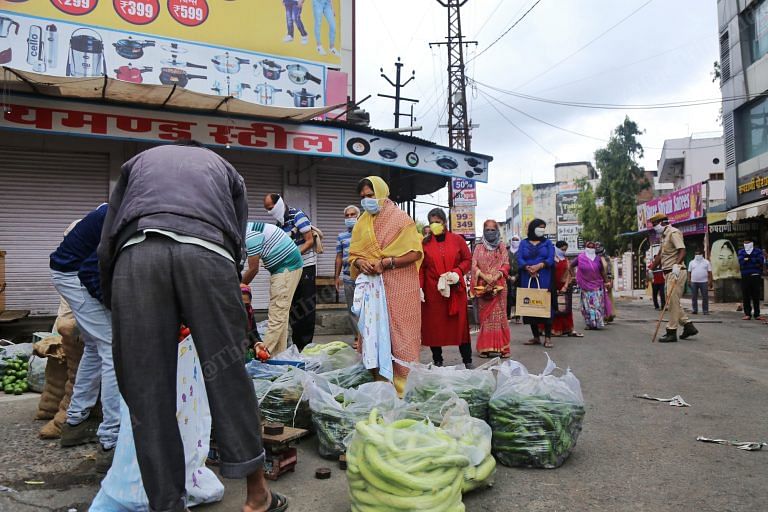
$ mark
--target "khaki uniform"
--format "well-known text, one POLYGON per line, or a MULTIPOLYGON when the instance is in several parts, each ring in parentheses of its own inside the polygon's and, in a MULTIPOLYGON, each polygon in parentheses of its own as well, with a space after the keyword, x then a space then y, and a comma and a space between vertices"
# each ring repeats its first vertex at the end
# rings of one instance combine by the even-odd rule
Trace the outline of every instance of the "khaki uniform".
POLYGON ((677 279, 671 272, 673 265, 677 263, 677 258, 678 250, 685 248, 683 236, 680 230, 672 226, 667 226, 662 234, 661 251, 661 266, 665 273, 666 289, 668 296, 668 300, 669 320, 667 326, 667 330, 677 330, 680 325, 685 325, 690 321, 687 315, 682 308, 680 300, 683 294, 687 280, 688 274, 685 266, 681 264, 681 269, 677 279))

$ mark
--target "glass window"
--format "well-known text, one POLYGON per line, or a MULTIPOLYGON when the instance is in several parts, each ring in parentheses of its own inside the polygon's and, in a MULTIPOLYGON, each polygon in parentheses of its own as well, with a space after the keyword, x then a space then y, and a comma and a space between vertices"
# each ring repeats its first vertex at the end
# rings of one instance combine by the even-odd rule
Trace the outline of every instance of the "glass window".
POLYGON ((755 157, 764 153, 768 153, 768 98, 765 98, 755 103, 750 104, 740 109, 738 114, 741 118, 742 135, 743 139, 743 157, 740 161, 745 161, 755 157))
POLYGON ((747 13, 750 30, 748 31, 751 63, 753 63, 761 58, 768 53, 768 1, 763 0, 747 13))

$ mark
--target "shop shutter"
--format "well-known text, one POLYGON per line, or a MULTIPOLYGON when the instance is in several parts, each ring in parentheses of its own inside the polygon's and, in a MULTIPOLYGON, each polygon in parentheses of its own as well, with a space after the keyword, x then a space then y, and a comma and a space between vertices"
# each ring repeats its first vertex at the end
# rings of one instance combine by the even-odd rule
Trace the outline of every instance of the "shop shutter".
MULTIPOLYGON (((263 221, 269 223, 275 223, 263 207, 263 201, 266 194, 271 193, 282 193, 283 185, 283 168, 279 166, 260 165, 254 162, 244 162, 232 161, 231 163, 243 177, 246 185, 249 209, 249 221, 263 221)), ((252 282, 251 287, 253 295, 253 308, 258 309, 267 309, 269 304, 269 273, 262 266, 259 272, 252 282)))
POLYGON ((0 250, 6 251, 7 309, 29 309, 32 315, 53 315, 58 311, 59 297, 51 282, 49 270, 49 256, 62 240, 64 231, 71 222, 81 218, 108 198, 109 154, 95 153, 37 152, 21 148, 0 147, 0 250))

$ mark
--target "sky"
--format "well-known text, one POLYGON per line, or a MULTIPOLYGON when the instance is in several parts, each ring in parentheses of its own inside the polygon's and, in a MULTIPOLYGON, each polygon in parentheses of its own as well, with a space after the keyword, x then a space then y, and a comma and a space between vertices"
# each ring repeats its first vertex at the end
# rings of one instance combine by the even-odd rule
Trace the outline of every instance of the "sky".
MULTIPOLYGON (((548 99, 620 105, 644 105, 720 98, 719 84, 712 82, 713 63, 718 59, 718 26, 716 0, 541 0, 519 23, 489 49, 484 51, 517 21, 538 0, 469 0, 461 10, 462 30, 467 40, 477 40, 466 52, 468 79, 476 83, 467 92, 472 123, 480 126, 473 131, 472 151, 493 156, 488 183, 478 185, 477 219, 505 219, 511 193, 519 184, 553 182, 555 163, 594 160, 594 151, 604 146, 612 131, 628 114, 645 132, 639 139, 646 149, 641 163, 647 170, 655 169, 665 139, 720 134, 717 103, 685 108, 604 110, 555 105, 511 96, 492 88, 548 99), (544 124, 523 114, 586 136, 576 135, 544 124)), ((424 130, 413 135, 447 145, 447 130, 437 125, 446 124, 447 52, 445 46, 429 48, 428 42, 446 40, 448 11, 435 0, 357 0, 357 98, 375 96, 360 106, 371 113, 371 125, 376 128, 393 128, 393 100, 376 97, 377 93, 392 94, 392 88, 380 76, 380 67, 394 79, 394 61, 401 56, 404 74, 416 70, 416 79, 403 89, 403 95, 421 100, 413 113, 424 130)), ((446 189, 421 200, 447 205, 446 189)), ((429 205, 417 208, 418 218, 425 218, 429 205)))

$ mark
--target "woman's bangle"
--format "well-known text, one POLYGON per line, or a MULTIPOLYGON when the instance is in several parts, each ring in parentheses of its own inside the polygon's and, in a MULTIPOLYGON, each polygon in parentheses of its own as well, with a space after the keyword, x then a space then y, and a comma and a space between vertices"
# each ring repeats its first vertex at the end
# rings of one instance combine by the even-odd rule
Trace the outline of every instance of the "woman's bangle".
POLYGON ((394 257, 391 257, 390 260, 390 269, 394 270, 395 268, 396 270, 396 262, 394 257))

